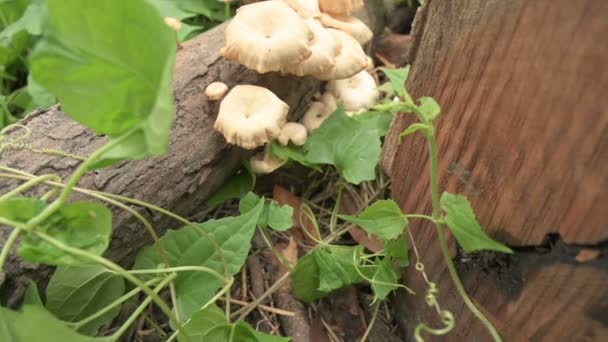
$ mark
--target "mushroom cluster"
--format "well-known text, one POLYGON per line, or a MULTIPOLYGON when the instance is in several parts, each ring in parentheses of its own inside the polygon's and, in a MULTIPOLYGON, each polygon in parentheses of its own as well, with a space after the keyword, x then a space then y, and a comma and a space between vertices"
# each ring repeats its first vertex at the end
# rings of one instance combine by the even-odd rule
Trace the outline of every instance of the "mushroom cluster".
MULTIPOLYGON (((286 121, 289 107, 267 88, 251 85, 238 85, 231 89, 221 102, 218 116, 214 128, 221 132, 229 143, 248 149, 265 146, 263 153, 256 155, 251 159, 252 169, 257 173, 270 173, 285 163, 270 154, 270 143, 275 140, 282 145, 292 144, 303 145, 309 134, 337 109, 338 105, 342 105, 349 115, 357 114, 372 106, 378 98, 375 81, 370 73, 371 61, 361 47, 372 39, 372 31, 351 13, 363 7, 363 0, 269 0, 254 3, 240 7, 226 29, 226 45, 220 50, 223 56, 259 73, 276 72, 313 77, 327 82, 324 94, 319 94, 299 123, 286 121)), ((211 101, 220 100, 227 89, 213 82, 205 92, 211 101)))

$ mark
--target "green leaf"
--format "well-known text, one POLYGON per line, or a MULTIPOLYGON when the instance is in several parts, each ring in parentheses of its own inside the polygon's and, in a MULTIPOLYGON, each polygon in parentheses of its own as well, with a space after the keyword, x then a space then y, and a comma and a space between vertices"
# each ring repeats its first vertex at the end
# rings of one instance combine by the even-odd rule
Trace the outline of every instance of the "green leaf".
POLYGON ((225 183, 210 197, 207 203, 208 205, 213 206, 223 203, 229 199, 242 198, 244 195, 253 190, 256 180, 256 175, 252 172, 251 167, 248 162, 247 162, 225 183))
MULTIPOLYGON (((293 209, 291 206, 287 205, 280 206, 275 200, 264 200, 264 208, 259 218, 258 223, 259 226, 264 227, 268 226, 273 229, 279 231, 284 231, 293 227, 293 209)), ((262 199, 253 193, 249 192, 239 203, 239 207, 241 214, 248 212, 258 204, 262 199)))
POLYGON ((177 6, 183 10, 195 14, 199 14, 213 20, 222 21, 226 20, 225 9, 226 4, 222 2, 215 0, 176 0, 177 6))
MULTIPOLYGON (((138 139, 129 139, 123 144, 144 146, 146 154, 162 154, 168 150, 169 135, 174 113, 171 84, 175 55, 175 35, 161 18, 157 9, 144 0, 114 0, 92 1, 70 0, 47 0, 48 16, 48 25, 45 35, 32 53, 31 70, 33 77, 42 87, 57 96, 63 108, 72 118, 102 134, 116 138, 134 129, 142 130, 143 134, 137 135, 138 139)), ((129 147, 120 151, 138 151, 133 155, 120 154, 113 150, 113 156, 140 158, 144 155, 140 150, 129 147)))
POLYGON ((49 108, 57 102, 54 96, 48 92, 33 79, 30 73, 28 76, 27 91, 31 97, 31 102, 29 107, 25 109, 25 112, 30 112, 38 108, 49 108))
POLYGON ((47 203, 41 200, 35 198, 21 197, 14 197, 0 202, 0 217, 21 223, 25 223, 32 218, 38 215, 46 207, 47 203))
POLYGON ((271 154, 281 159, 286 160, 292 160, 297 162, 302 165, 316 170, 321 172, 321 168, 317 164, 310 162, 307 158, 307 154, 302 146, 296 146, 292 144, 285 146, 280 145, 276 140, 271 142, 271 154))
MULTIPOLYGON (((7 66, 17 60, 25 51, 29 45, 30 38, 28 33, 24 30, 20 20, 23 16, 29 4, 30 0, 14 0, 6 1, 0 1, 0 30, 0 68, 4 70, 3 66, 7 66)), ((0 91, 2 88, 2 83, 0 83, 0 91)))
MULTIPOLYGON (((211 304, 206 308, 195 313, 189 321, 184 326, 185 333, 190 341, 229 341, 230 329, 234 329, 233 337, 230 341, 247 342, 282 342, 289 341, 290 338, 269 335, 256 331, 248 324, 242 321, 239 321, 232 325, 227 320, 224 313, 215 304, 211 304)), ((182 332, 180 336, 180 341, 185 340, 182 332)))
POLYGON ((388 111, 369 111, 364 113, 353 116, 354 120, 361 122, 364 127, 369 130, 382 137, 387 135, 394 117, 394 114, 388 111))
POLYGON ((407 91, 405 85, 410 71, 410 67, 409 65, 405 67, 397 69, 381 68, 379 69, 384 72, 387 77, 388 77, 394 91, 397 95, 403 99, 406 97, 407 91))
POLYGON ((40 296, 38 288, 36 282, 32 281, 28 286, 24 294, 23 305, 37 305, 43 307, 44 307, 44 304, 40 296))
POLYGON ((385 251, 386 255, 392 259, 396 260, 400 267, 405 267, 409 265, 409 254, 406 236, 407 235, 403 234, 401 236, 395 239, 387 240, 384 241, 385 251))
POLYGON ((434 98, 430 97, 421 97, 419 100, 420 104, 418 107, 423 116, 429 121, 432 122, 440 115, 441 109, 439 105, 434 98))
POLYGON ((416 123, 411 125, 399 135, 400 141, 402 141, 404 137, 420 130, 422 131, 425 136, 429 136, 432 135, 432 128, 427 125, 427 124, 420 123, 416 123))
MULTIPOLYGON (((69 322, 77 322, 95 313, 113 302, 122 296, 125 290, 125 283, 121 276, 99 265, 84 265, 82 266, 61 266, 57 268, 50 281, 46 291, 47 295, 47 309, 61 320, 69 322)), ((120 311, 121 306, 117 305, 112 309, 79 329, 80 333, 92 336, 96 335, 100 327, 114 318, 120 311)))
POLYGON ((443 219, 448 226, 458 242, 466 252, 471 252, 481 250, 492 250, 507 253, 514 253, 510 248, 500 243, 495 241, 486 234, 477 220, 472 207, 468 200, 463 195, 456 195, 444 192, 441 198, 441 206, 446 213, 443 219))
MULTIPOLYGON (((212 220, 197 225, 212 239, 219 245, 227 263, 229 276, 238 273, 244 263, 251 247, 251 240, 255 231, 256 225, 264 207, 264 202, 260 200, 257 205, 246 213, 236 217, 228 217, 218 220, 212 220)), ((178 230, 169 231, 161 238, 162 244, 165 248, 171 267, 192 265, 209 267, 221 274, 225 274, 222 256, 211 241, 191 226, 187 226, 178 230)), ((181 319, 186 320, 208 303, 218 289, 222 286, 223 282, 209 273, 190 271, 179 273, 175 283, 178 297, 178 303, 181 319)), ((149 246, 141 250, 136 259, 134 269, 156 269, 158 265, 163 263, 156 246, 149 246)))
MULTIPOLYGON (((95 203, 83 202, 76 202, 64 205, 41 226, 35 229, 44 230, 46 234, 72 247, 81 249, 96 255, 100 255, 108 248, 112 229, 112 213, 107 207, 95 203)), ((79 257, 69 254, 42 240, 32 233, 26 232, 18 252, 23 258, 33 262, 39 262, 54 265, 77 265, 86 262, 79 257)))
POLYGON ((372 290, 374 293, 375 300, 384 300, 389 295, 391 291, 398 289, 398 284, 399 276, 392 267, 391 263, 389 258, 386 258, 381 261, 377 263, 377 268, 374 274, 372 279, 373 281, 371 285, 372 290))
POLYGON ((358 216, 340 215, 339 217, 350 222, 357 224, 363 228, 367 232, 374 234, 383 239, 393 239, 398 237, 404 230, 408 223, 406 216, 402 212, 398 205, 392 200, 379 200, 367 208, 360 214, 358 216))
POLYGON ((306 159, 309 163, 318 164, 332 164, 338 169, 346 180, 353 184, 359 184, 363 181, 376 179, 375 170, 380 158, 381 148, 381 141, 377 131, 368 127, 365 121, 359 121, 346 115, 341 106, 337 111, 328 118, 310 137, 304 147, 307 152, 306 159))
POLYGON ((362 281, 354 266, 354 255, 358 249, 362 251, 362 246, 350 247, 333 246, 324 248, 318 247, 312 252, 319 270, 319 283, 318 290, 322 292, 328 292, 352 284, 357 283, 362 281))
POLYGON ((292 271, 292 279, 294 294, 300 300, 309 303, 313 302, 329 294, 329 292, 318 291, 320 281, 319 268, 316 263, 313 253, 309 253, 298 260, 298 262, 292 271))
POLYGON ((81 335, 66 326, 65 323, 60 321, 42 307, 35 305, 25 305, 19 313, 0 306, 0 337, 2 337, 2 341, 28 342, 41 341, 50 341, 48 340, 67 342, 109 342, 113 340, 111 336, 100 338, 95 338, 81 335))

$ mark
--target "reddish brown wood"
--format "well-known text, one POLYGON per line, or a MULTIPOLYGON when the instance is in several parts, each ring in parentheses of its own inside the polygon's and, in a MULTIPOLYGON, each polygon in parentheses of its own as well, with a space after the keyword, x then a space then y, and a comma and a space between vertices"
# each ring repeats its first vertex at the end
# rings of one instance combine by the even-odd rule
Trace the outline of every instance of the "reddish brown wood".
MULTIPOLYGON (((413 47, 414 60, 408 86, 414 96, 434 96, 442 106, 443 112, 438 122, 438 139, 440 147, 440 190, 464 194, 471 200, 481 223, 493 237, 513 246, 534 246, 542 244, 548 233, 559 234, 567 246, 576 250, 538 264, 538 259, 516 255, 502 276, 486 273, 497 265, 462 273, 468 292, 495 323, 507 341, 607 341, 608 293, 608 263, 605 253, 590 266, 574 264, 581 244, 593 249, 604 249, 607 239, 608 171, 608 46, 604 43, 608 29, 608 2, 601 0, 572 1, 568 0, 493 0, 447 1, 428 0, 426 15, 417 18, 413 47), (522 282, 519 291, 506 293, 511 278, 522 282)), ((395 123, 386 145, 384 165, 393 175, 393 194, 406 212, 430 213, 428 149, 422 136, 408 136, 400 146, 396 135, 413 122, 412 117, 402 117, 395 123)), ((433 226, 415 221, 411 227, 428 274, 439 285, 441 306, 453 311, 458 319, 456 330, 446 339, 457 341, 489 341, 489 336, 465 308, 455 292, 443 263, 433 226)), ((418 274, 411 270, 406 273, 406 280, 418 293, 416 305, 402 301, 396 306, 408 308, 400 318, 411 334, 419 320, 432 321, 434 315, 423 302, 424 287, 418 274)))

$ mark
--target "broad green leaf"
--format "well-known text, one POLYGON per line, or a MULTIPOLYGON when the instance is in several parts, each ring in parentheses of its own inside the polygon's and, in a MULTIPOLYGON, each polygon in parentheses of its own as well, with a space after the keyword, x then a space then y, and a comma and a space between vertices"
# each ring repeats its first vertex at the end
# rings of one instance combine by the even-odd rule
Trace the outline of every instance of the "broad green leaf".
POLYGON ((395 239, 387 240, 384 241, 385 251, 386 255, 392 259, 397 261, 400 267, 405 267, 409 265, 409 254, 406 236, 406 234, 402 234, 401 236, 395 239))
POLYGON ((38 288, 36 282, 32 281, 28 286, 24 294, 23 305, 37 305, 43 307, 44 307, 44 304, 40 296, 38 288))
POLYGON ((27 91, 31 98, 31 102, 28 108, 25 109, 25 112, 30 112, 38 108, 49 108, 57 102, 54 96, 48 92, 42 87, 32 78, 30 73, 28 76, 27 91))
POLYGON ((346 115, 342 107, 335 111, 310 137, 304 147, 307 152, 306 159, 309 163, 318 164, 331 164, 335 166, 349 183, 358 184, 363 181, 376 179, 375 170, 380 158, 381 148, 381 142, 380 137, 374 129, 370 130, 364 121, 359 121, 346 115))
POLYGON ((249 192, 252 191, 255 185, 256 177, 252 171, 249 163, 244 163, 243 167, 239 168, 236 173, 221 186, 209 199, 207 203, 208 205, 213 206, 223 203, 230 199, 241 198, 249 192))
POLYGON ((178 37, 181 42, 185 41, 193 37, 198 32, 204 30, 204 27, 191 25, 184 23, 183 20, 195 16, 196 14, 189 12, 187 12, 178 7, 176 0, 146 0, 157 8, 163 18, 170 17, 175 18, 182 21, 182 26, 178 33, 178 37))
POLYGON ((402 139, 406 136, 421 130, 424 135, 429 137, 432 133, 432 128, 427 125, 427 124, 420 123, 416 123, 411 125, 399 135, 400 142, 404 140, 402 139))
MULTIPOLYGON (((59 266, 53 275, 46 289, 47 299, 46 308, 58 318, 68 322, 77 322, 97 312, 122 296, 125 290, 125 283, 121 276, 100 265, 83 265, 81 266, 59 266)), ((111 310, 79 329, 80 333, 92 336, 96 335, 100 326, 112 320, 120 311, 121 306, 117 305, 111 310)))
POLYGON ((41 200, 35 198, 21 197, 14 197, 0 202, 0 217, 21 223, 25 223, 32 218, 39 214, 46 207, 47 203, 41 200))
POLYGON ((44 15, 45 17, 43 1, 38 0, 32 0, 19 19, 4 28, 0 33, 0 42, 6 42, 13 36, 24 31, 32 35, 40 35, 42 32, 42 28, 44 21, 44 15))
POLYGON ((210 19, 218 21, 223 21, 230 18, 226 18, 225 9, 226 4, 220 1, 214 0, 175 0, 178 7, 187 12, 195 14, 199 14, 204 16, 210 19))
POLYGON ((394 117, 394 114, 388 111, 370 111, 353 116, 354 119, 362 123, 364 127, 368 130, 372 131, 379 136, 383 137, 387 134, 389 130, 394 117))
MULTIPOLYGON (((285 342, 291 340, 288 338, 268 335, 257 331, 248 324, 242 321, 231 324, 228 322, 223 311, 214 304, 212 304, 206 308, 195 313, 189 321, 184 325, 184 329, 190 341, 222 341, 255 342, 285 342), (230 332, 234 328, 233 338, 229 341, 230 332)), ((180 341, 184 341, 183 332, 180 336, 180 341)))
MULTIPOLYGON (((161 239, 162 243, 172 267, 193 265, 209 267, 221 274, 225 274, 224 264, 222 255, 208 238, 212 239, 219 245, 227 263, 229 276, 238 273, 247 258, 256 225, 264 207, 264 202, 260 200, 257 205, 246 213, 236 217, 228 217, 218 220, 211 220, 198 225, 203 231, 207 232, 209 238, 202 234, 192 227, 188 226, 167 232, 161 239)), ((186 320, 208 303, 218 289, 222 286, 223 282, 209 273, 191 271, 189 272, 180 272, 176 280, 176 287, 181 320, 186 320)), ((155 245, 141 249, 136 259, 134 269, 155 269, 163 262, 155 245)))
POLYGON ((397 238, 404 230, 408 223, 407 219, 397 204, 392 200, 379 200, 367 208, 357 216, 344 215, 340 215, 340 218, 359 225, 366 231, 386 240, 397 238))
POLYGON ((43 341, 80 342, 108 342, 112 341, 112 337, 95 338, 81 335, 68 327, 65 323, 60 321, 42 307, 35 305, 25 305, 19 313, 0 306, 0 337, 3 337, 2 341, 28 342, 43 341))
POLYGON ((397 69, 383 68, 379 69, 384 72, 387 77, 388 77, 394 91, 398 96, 404 99, 407 92, 405 85, 406 84, 410 69, 409 65, 405 67, 397 69))
MULTIPOLYGON (((293 227, 293 213, 294 209, 291 206, 287 205, 280 206, 275 200, 265 200, 264 208, 258 220, 258 225, 264 227, 268 226, 273 229, 279 231, 284 231, 293 227)), ((260 202, 261 198, 250 192, 239 202, 239 207, 241 214, 245 213, 252 209, 260 202)))
POLYGON ((398 289, 398 284, 399 276, 392 267, 392 266, 388 257, 377 263, 377 268, 372 279, 373 281, 371 285, 372 290, 374 293, 374 300, 384 300, 388 295, 392 291, 398 289))
MULTIPOLYGON (((29 44, 29 34, 23 28, 19 22, 27 8, 31 0, 5 0, 0 2, 0 67, 4 67, 17 60, 27 48, 29 44)), ((3 88, 0 82, 0 90, 3 88)))
MULTIPOLYGON (((36 230, 44 230, 45 233, 71 247, 78 248, 99 256, 108 248, 112 229, 112 213, 107 207, 95 203, 83 202, 75 202, 64 206, 44 223, 42 227, 37 227, 36 230)), ((26 232, 18 252, 20 256, 29 261, 38 262, 54 265, 76 265, 88 262, 78 257, 67 253, 39 238, 33 233, 26 232)))
POLYGON ((327 295, 329 292, 318 291, 320 281, 319 268, 316 263, 315 258, 312 253, 309 253, 298 260, 298 262, 292 271, 292 281, 294 293, 299 300, 309 303, 313 302, 327 295))
POLYGON ((432 122, 440 115, 441 109, 439 105, 434 98, 430 97, 421 97, 419 100, 420 104, 418 107, 422 114, 428 121, 432 122))
POLYGON ((329 247, 318 247, 312 252, 319 271, 319 285, 318 290, 322 292, 328 292, 352 284, 357 283, 362 281, 354 266, 354 255, 357 251, 357 249, 362 250, 361 246, 352 247, 333 246, 329 247))
POLYGON ((456 195, 444 192, 441 198, 441 206, 446 213, 443 219, 450 229, 457 241, 466 252, 471 252, 481 250, 493 250, 505 253, 514 253, 510 248, 500 243, 495 241, 486 234, 477 220, 472 207, 468 200, 463 195, 456 195))
MULTIPOLYGON (((145 0, 106 0, 92 1, 70 0, 47 0, 48 25, 43 38, 32 53, 31 70, 33 77, 42 87, 57 96, 65 112, 76 120, 102 134, 116 138, 134 129, 143 131, 136 140, 129 139, 122 144, 143 145, 147 154, 159 154, 167 152, 170 132, 174 114, 171 84, 175 55, 175 34, 164 23, 157 10, 145 0)), ((130 154, 119 155, 123 158, 142 158, 143 153, 130 154)), ((135 149, 131 147, 120 150, 130 152, 135 149)), ((120 154, 113 150, 112 157, 120 154)))

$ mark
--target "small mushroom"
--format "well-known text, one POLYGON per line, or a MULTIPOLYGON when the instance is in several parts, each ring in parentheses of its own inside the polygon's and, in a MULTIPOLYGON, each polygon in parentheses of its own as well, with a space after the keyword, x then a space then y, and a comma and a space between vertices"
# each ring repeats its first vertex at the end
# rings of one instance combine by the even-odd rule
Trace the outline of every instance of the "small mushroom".
POLYGON ((350 77, 365 69, 368 64, 367 56, 358 42, 350 35, 342 31, 329 28, 331 29, 326 29, 331 32, 335 40, 339 42, 342 47, 339 54, 335 58, 335 65, 331 72, 325 73, 315 73, 313 76, 318 79, 323 80, 333 80, 349 78, 350 77))
POLYGON ((317 17, 320 13, 319 4, 319 0, 283 0, 298 13, 301 18, 306 19, 317 17))
POLYGON ((262 87, 250 85, 238 85, 231 89, 220 104, 219 114, 214 125, 215 129, 221 132, 229 143, 237 145, 247 149, 253 149, 268 143, 279 135, 286 120, 289 107, 268 89, 262 87))
POLYGON ((336 97, 337 101, 343 105, 345 110, 351 112, 359 112, 373 106, 378 100, 379 94, 375 80, 371 74, 364 70, 348 79, 329 81, 326 89, 336 97))
POLYGON ((211 101, 215 101, 219 100, 225 95, 229 88, 228 87, 225 83, 221 82, 213 82, 207 86, 205 90, 206 95, 211 101))
POLYGON ((333 95, 329 92, 325 92, 322 96, 319 103, 318 101, 312 102, 310 106, 307 111, 300 120, 300 124, 304 125, 309 134, 314 130, 320 127, 323 122, 330 116, 334 113, 337 108, 336 100, 333 95))
POLYGON ((349 14, 354 11, 364 6, 363 0, 319 0, 319 5, 322 12, 336 14, 349 14))
POLYGON ((337 14, 333 15, 322 13, 319 18, 319 20, 323 26, 330 28, 338 29, 347 33, 354 37, 362 46, 367 43, 373 38, 373 33, 362 21, 355 17, 346 15, 337 14))
POLYGON ((265 151, 257 154, 251 157, 250 160, 251 167, 253 172, 258 175, 267 174, 271 173, 279 168, 285 164, 287 160, 280 159, 275 156, 271 155, 269 149, 265 149, 265 151))
POLYGON ((298 63, 309 57, 312 53, 308 47, 313 35, 294 10, 282 1, 262 1, 240 7, 235 16, 225 30, 226 40, 226 46, 220 50, 225 58, 237 61, 241 64, 260 73, 264 73, 272 71, 280 71, 285 65, 298 63))
POLYGON ((311 41, 309 47, 312 53, 310 57, 299 63, 295 64, 290 64, 285 67, 284 71, 299 76, 322 74, 330 72, 335 67, 335 58, 339 53, 341 49, 340 43, 334 38, 331 32, 326 29, 317 21, 313 19, 306 19, 305 22, 313 33, 314 37, 311 41))
POLYGON ((178 31, 183 27, 183 23, 178 19, 173 17, 165 17, 164 20, 165 24, 171 28, 174 32, 175 39, 177 44, 178 48, 182 47, 181 43, 179 39, 178 31))
POLYGON ((307 140, 308 136, 306 127, 299 123, 289 122, 284 125, 280 134, 277 139, 280 144, 284 146, 288 145, 290 141, 295 145, 301 146, 305 144, 307 140))

